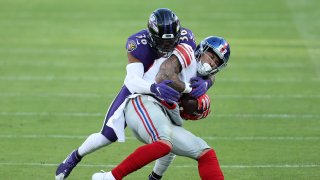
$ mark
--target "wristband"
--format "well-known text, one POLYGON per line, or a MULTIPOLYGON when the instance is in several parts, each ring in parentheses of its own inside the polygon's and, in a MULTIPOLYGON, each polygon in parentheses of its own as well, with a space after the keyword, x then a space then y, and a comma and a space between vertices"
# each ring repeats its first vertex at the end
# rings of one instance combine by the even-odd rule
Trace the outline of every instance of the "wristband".
POLYGON ((181 93, 190 93, 192 91, 192 87, 190 87, 190 83, 185 83, 185 88, 183 92, 181 93))

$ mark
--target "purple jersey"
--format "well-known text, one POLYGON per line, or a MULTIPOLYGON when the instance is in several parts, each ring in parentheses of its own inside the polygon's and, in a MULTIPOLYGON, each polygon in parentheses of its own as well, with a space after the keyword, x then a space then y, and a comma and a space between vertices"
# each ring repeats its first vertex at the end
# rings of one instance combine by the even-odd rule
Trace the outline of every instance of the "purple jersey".
MULTIPOLYGON (((127 51, 133 55, 133 57, 134 57, 142 62, 144 66, 144 71, 146 72, 156 59, 160 58, 157 53, 155 49, 151 47, 151 40, 149 35, 148 34, 148 30, 145 29, 129 37, 127 41, 126 46, 127 51)), ((195 49, 196 45, 193 34, 191 30, 185 28, 181 28, 181 34, 180 38, 179 43, 185 43, 189 45, 194 49, 195 49)))
MULTIPOLYGON (((151 40, 147 29, 144 29, 130 36, 126 42, 126 46, 127 52, 131 53, 134 57, 142 62, 144 67, 144 72, 146 72, 154 62, 156 59, 160 58, 156 50, 152 48, 150 44, 151 40)), ((116 141, 117 138, 112 128, 108 127, 106 124, 108 120, 114 113, 122 103, 123 103, 127 96, 131 94, 127 87, 124 85, 112 103, 106 115, 105 120, 101 133, 105 136, 112 141, 116 141)), ((181 28, 181 34, 180 38, 179 43, 185 43, 191 46, 195 51, 196 45, 194 36, 191 30, 185 28, 181 28)))

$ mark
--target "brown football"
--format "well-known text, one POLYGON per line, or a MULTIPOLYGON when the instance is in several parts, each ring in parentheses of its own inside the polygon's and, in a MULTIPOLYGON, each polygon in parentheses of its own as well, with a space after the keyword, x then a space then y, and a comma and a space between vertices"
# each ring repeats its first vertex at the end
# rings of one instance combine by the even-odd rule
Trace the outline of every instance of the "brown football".
POLYGON ((198 103, 196 98, 195 100, 195 98, 188 95, 186 95, 184 94, 180 99, 180 109, 183 109, 184 112, 188 114, 192 114, 196 112, 198 112, 198 103))

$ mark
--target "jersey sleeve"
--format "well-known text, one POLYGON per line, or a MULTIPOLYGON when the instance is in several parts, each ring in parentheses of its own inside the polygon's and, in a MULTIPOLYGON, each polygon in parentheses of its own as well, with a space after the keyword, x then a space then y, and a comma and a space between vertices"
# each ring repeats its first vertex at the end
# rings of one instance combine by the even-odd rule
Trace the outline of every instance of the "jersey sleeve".
POLYGON ((185 43, 183 44, 188 44, 194 51, 196 47, 196 40, 194 35, 192 31, 186 28, 183 28, 181 29, 180 44, 185 43))
POLYGON ((182 68, 186 68, 191 65, 191 62, 195 60, 194 56, 194 52, 191 46, 187 44, 183 43, 178 45, 177 45, 173 52, 174 55, 178 58, 182 68))
POLYGON ((149 39, 147 35, 147 30, 144 29, 130 36, 127 40, 126 44, 126 48, 127 52, 131 54, 134 57, 142 61, 145 59, 148 59, 151 51, 151 48, 148 42, 149 42, 149 39))
POLYGON ((144 71, 148 71, 146 70, 153 64, 154 60, 158 58, 156 51, 154 51, 150 45, 150 39, 147 34, 147 30, 143 30, 130 36, 127 40, 126 45, 126 49, 127 53, 129 53, 135 58, 142 62, 144 67, 144 71))
POLYGON ((128 38, 126 44, 126 48, 127 52, 128 52, 136 58, 140 60, 142 60, 143 59, 145 55, 148 50, 148 45, 145 41, 147 40, 138 38, 136 36, 132 36, 128 38), (144 42, 146 43, 141 43, 141 41, 144 42))

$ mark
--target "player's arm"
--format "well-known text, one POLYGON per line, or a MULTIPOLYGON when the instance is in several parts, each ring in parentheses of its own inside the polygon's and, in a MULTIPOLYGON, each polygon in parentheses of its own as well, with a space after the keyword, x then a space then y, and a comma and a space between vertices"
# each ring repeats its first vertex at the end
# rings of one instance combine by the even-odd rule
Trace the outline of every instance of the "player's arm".
POLYGON ((144 72, 144 68, 143 64, 140 60, 136 58, 129 52, 127 53, 128 59, 128 63, 126 67, 127 74, 126 75, 124 83, 131 93, 151 93, 150 89, 151 83, 148 82, 143 79, 144 72))
POLYGON ((171 87, 176 90, 180 92, 183 92, 185 88, 185 83, 179 80, 179 73, 180 73, 182 68, 177 57, 174 55, 173 55, 171 56, 161 64, 159 71, 156 77, 156 82, 158 83, 167 80, 172 80, 172 83, 168 84, 171 87))
POLYGON ((208 80, 209 80, 211 85, 208 89, 214 84, 215 80, 215 76, 214 75, 210 75, 205 78, 203 79, 208 80))
POLYGON ((128 64, 133 63, 141 63, 141 61, 133 56, 130 52, 127 52, 128 62, 128 64))
POLYGON ((156 77, 156 82, 161 82, 165 80, 172 80, 173 82, 167 85, 178 91, 183 93, 187 93, 191 92, 192 88, 191 88, 189 83, 186 83, 180 80, 179 75, 179 74, 183 68, 187 68, 191 63, 192 60, 195 60, 192 48, 189 45, 185 44, 179 44, 175 49, 170 57, 165 61, 161 64, 159 71, 156 77))
POLYGON ((126 68, 127 72, 127 74, 124 83, 131 93, 149 94, 153 94, 163 99, 168 102, 176 101, 180 98, 180 94, 172 88, 168 86, 167 85, 168 81, 164 81, 158 84, 154 83, 151 83, 143 79, 144 71, 144 67, 142 62, 129 53, 128 54, 128 60, 129 62, 126 68))

